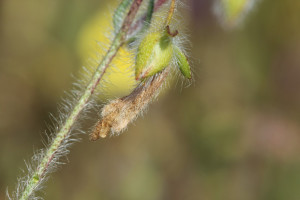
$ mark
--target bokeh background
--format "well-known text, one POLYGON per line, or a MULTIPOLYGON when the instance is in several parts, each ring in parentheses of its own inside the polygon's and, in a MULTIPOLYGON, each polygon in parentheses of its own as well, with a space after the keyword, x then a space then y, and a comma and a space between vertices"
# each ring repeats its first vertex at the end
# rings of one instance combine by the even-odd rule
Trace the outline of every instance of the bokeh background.
MULTIPOLYGON (((300 196, 300 25, 300 1, 290 0, 260 0, 240 26, 234 29, 227 29, 214 14, 212 0, 187 0, 183 13, 189 33, 192 46, 190 50, 195 82, 189 87, 183 88, 181 83, 172 82, 168 90, 152 105, 144 116, 139 118, 123 135, 98 141, 94 143, 88 141, 88 135, 81 135, 82 141, 72 146, 66 165, 61 166, 51 177, 43 191, 45 199, 80 200, 84 199, 123 200, 167 200, 298 200, 300 196)), ((83 29, 93 16, 107 8, 113 9, 114 1, 94 0, 40 0, 1 0, 0 5, 0 199, 5 199, 5 190, 13 191, 17 178, 25 167, 24 160, 29 160, 33 151, 43 147, 41 140, 49 118, 49 113, 57 114, 56 107, 66 91, 70 90, 73 80, 69 74, 76 74, 83 64, 78 46, 78 38, 83 29)))

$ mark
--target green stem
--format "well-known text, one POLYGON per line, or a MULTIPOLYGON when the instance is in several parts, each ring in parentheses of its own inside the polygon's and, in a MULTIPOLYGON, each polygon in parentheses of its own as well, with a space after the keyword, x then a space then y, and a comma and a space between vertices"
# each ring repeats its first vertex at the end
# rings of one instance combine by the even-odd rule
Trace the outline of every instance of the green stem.
POLYGON ((27 200, 34 193, 41 182, 45 178, 48 169, 59 149, 63 143, 65 138, 69 135, 72 127, 81 112, 85 107, 98 84, 102 78, 106 70, 114 57, 124 42, 127 33, 130 25, 134 18, 140 5, 143 0, 134 0, 129 11, 127 16, 121 29, 115 37, 112 43, 110 48, 97 68, 91 80, 80 98, 63 125, 60 130, 56 135, 53 141, 33 174, 29 179, 26 184, 25 188, 21 194, 20 200, 27 200))
POLYGON ((121 40, 121 34, 118 34, 114 41, 113 41, 112 45, 110 49, 107 53, 98 67, 93 77, 83 94, 60 130, 57 134, 53 142, 47 151, 44 157, 38 166, 36 170, 29 181, 22 195, 21 200, 27 200, 45 176, 47 169, 55 155, 57 151, 66 137, 67 137, 70 132, 72 126, 75 122, 81 112, 87 104, 90 97, 93 93, 95 89, 113 58, 116 54, 122 43, 121 40))
POLYGON ((171 19, 172 19, 176 4, 175 6, 176 1, 175 3, 176 0, 171 0, 171 2, 167 18, 165 24, 167 25, 165 26, 170 25, 171 19))

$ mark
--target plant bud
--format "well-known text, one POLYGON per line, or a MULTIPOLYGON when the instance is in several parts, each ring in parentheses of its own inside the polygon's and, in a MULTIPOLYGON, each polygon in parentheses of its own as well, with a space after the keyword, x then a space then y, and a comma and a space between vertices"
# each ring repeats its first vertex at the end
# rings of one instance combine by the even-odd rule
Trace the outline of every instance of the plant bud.
POLYGON ((171 60, 173 53, 172 43, 171 39, 166 32, 154 32, 156 33, 151 33, 146 36, 142 41, 139 47, 136 59, 135 74, 136 80, 142 80, 148 77, 152 76, 161 71, 168 66, 171 60))

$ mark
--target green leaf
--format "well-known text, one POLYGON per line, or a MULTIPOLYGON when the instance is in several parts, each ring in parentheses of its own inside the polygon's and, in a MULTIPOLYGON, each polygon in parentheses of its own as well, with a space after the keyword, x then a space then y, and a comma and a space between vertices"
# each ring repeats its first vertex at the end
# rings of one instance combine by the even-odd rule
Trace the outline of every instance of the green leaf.
POLYGON ((174 51, 176 59, 176 62, 181 72, 184 76, 185 77, 189 79, 191 78, 191 72, 189 63, 186 56, 185 55, 178 47, 174 47, 174 51))

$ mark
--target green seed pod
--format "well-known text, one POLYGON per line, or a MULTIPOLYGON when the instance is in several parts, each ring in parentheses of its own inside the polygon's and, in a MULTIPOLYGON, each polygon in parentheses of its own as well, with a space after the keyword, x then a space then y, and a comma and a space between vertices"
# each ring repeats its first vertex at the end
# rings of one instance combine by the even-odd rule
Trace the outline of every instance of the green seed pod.
POLYGON ((177 47, 174 47, 174 51, 176 59, 176 62, 181 72, 186 78, 190 79, 191 77, 191 72, 189 63, 186 57, 182 51, 177 47))
POLYGON ((170 37, 164 32, 155 32, 153 33, 149 33, 142 41, 139 47, 136 59, 135 72, 136 80, 142 80, 148 77, 152 76, 161 71, 168 66, 171 60, 173 53, 172 42, 170 37))

